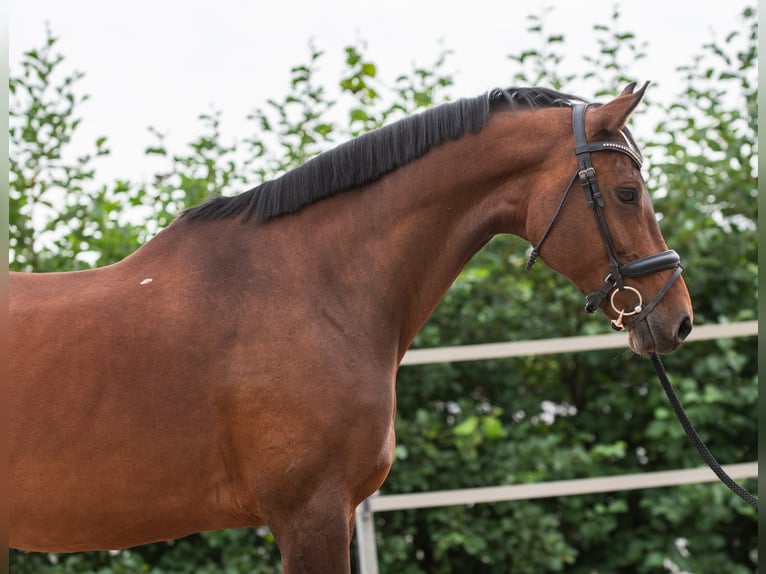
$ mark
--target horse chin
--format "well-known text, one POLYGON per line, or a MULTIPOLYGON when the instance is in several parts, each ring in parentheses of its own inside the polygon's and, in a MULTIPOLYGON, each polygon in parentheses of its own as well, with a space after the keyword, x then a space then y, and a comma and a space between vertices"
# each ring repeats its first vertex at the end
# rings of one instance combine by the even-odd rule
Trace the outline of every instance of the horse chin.
POLYGON ((648 318, 637 323, 628 333, 628 345, 633 352, 639 355, 647 355, 653 352, 661 354, 669 353, 677 349, 681 341, 674 337, 663 336, 663 330, 656 325, 654 326, 648 318))

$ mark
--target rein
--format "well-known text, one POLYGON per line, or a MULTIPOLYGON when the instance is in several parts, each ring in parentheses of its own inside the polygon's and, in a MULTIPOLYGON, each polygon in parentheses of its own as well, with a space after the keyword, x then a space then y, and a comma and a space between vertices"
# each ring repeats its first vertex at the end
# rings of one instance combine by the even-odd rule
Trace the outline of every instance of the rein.
POLYGON ((690 440, 702 458, 721 481, 724 484, 745 502, 754 508, 758 509, 758 498, 753 495, 742 487, 729 476, 710 452, 700 437, 689 419, 674 390, 669 380, 662 361, 657 353, 651 353, 650 357, 658 377, 679 421, 690 440))
MULTIPOLYGON (((552 229, 575 182, 579 180, 583 188, 588 206, 593 211, 599 232, 609 260, 609 270, 600 289, 587 294, 585 310, 589 313, 595 312, 608 301, 619 318, 612 321, 613 330, 629 330, 650 313, 669 290, 684 270, 679 256, 673 249, 621 263, 604 215, 604 201, 599 189, 595 170, 591 161, 591 153, 599 151, 616 151, 628 155, 640 169, 642 165, 642 156, 637 150, 623 142, 609 141, 588 143, 585 131, 585 114, 588 104, 576 103, 573 107, 573 128, 578 169, 566 187, 558 206, 542 235, 531 251, 526 267, 527 272, 531 270, 539 256, 540 248, 552 229), (666 282, 649 303, 644 306, 641 294, 636 288, 625 285, 623 280, 672 269, 674 270, 666 282), (631 310, 619 309, 615 306, 614 300, 616 293, 627 290, 634 293, 639 301, 631 310), (626 323, 622 320, 627 317, 631 317, 626 323)), ((650 356, 657 375, 680 423, 691 441, 703 459, 722 482, 748 504, 757 509, 758 499, 743 488, 728 475, 710 452, 694 428, 674 391, 658 354, 653 352, 650 356)))

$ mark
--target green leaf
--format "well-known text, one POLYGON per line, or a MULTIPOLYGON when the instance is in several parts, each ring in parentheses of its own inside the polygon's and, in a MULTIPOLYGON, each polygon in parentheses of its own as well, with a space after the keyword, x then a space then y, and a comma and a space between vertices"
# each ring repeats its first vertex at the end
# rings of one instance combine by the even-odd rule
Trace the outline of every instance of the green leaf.
POLYGON ((477 431, 479 423, 478 417, 474 416, 470 416, 463 421, 459 424, 454 427, 453 431, 456 436, 464 437, 472 435, 477 431))

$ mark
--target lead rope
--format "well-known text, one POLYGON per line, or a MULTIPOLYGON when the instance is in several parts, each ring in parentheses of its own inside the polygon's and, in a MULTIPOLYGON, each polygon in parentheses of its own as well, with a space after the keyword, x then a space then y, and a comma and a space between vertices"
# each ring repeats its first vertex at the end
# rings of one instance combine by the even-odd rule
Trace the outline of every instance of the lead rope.
POLYGON ((658 354, 653 352, 650 356, 657 375, 670 402, 679 420, 687 435, 703 459, 711 469, 724 484, 748 504, 757 509, 759 499, 743 488, 728 475, 710 452, 699 436, 685 412, 669 380, 663 364, 658 354))

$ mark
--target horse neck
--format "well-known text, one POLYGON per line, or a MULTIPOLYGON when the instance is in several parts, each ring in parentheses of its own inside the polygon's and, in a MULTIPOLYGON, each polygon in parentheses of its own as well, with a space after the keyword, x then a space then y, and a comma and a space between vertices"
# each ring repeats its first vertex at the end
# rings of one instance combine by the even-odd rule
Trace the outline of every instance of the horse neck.
MULTIPOLYGON (((562 130, 560 116, 538 112, 496 114, 478 134, 468 134, 437 147, 424 156, 361 190, 339 194, 306 210, 306 216, 326 231, 316 237, 334 236, 335 254, 330 264, 338 269, 339 276, 355 275, 355 280, 343 298, 347 305, 357 297, 365 300, 358 305, 369 317, 371 329, 380 329, 384 323, 395 338, 399 359, 469 259, 497 233, 511 233, 524 238, 529 191, 537 189, 554 144, 544 131, 562 130), (529 141, 533 129, 541 136, 529 141), (337 245, 343 245, 342 257, 338 255, 337 245), (539 122, 546 118, 556 121, 539 122)), ((312 224, 306 222, 302 229, 313 229, 312 224)))

